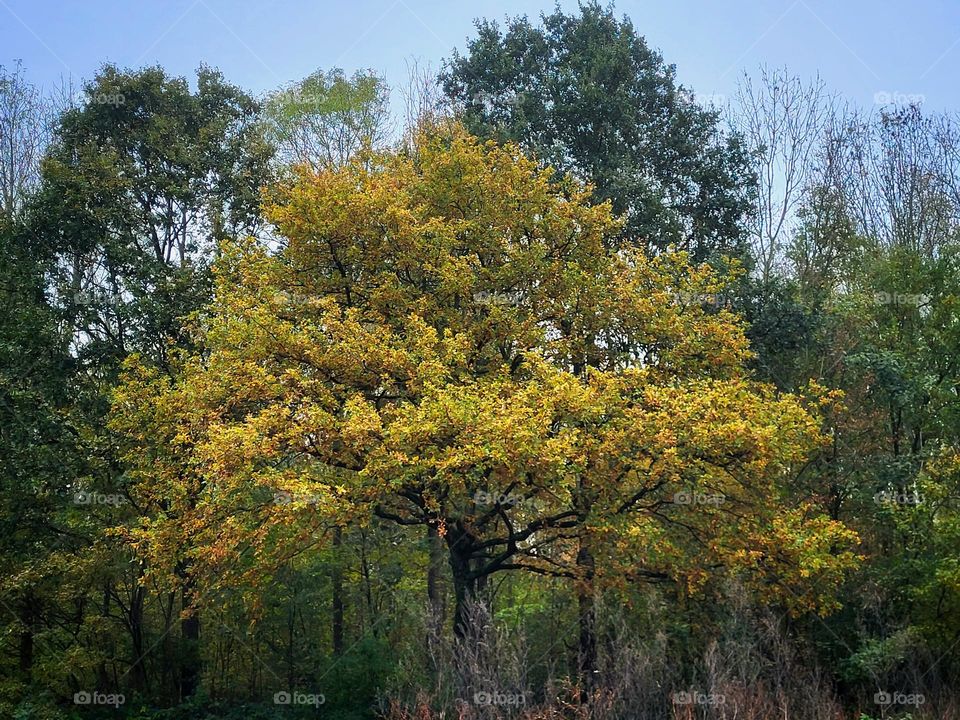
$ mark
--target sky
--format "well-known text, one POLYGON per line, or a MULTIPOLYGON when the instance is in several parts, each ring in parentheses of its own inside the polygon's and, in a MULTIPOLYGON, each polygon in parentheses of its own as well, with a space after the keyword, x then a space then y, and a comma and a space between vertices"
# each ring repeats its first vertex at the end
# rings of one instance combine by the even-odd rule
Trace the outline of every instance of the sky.
MULTIPOLYGON (((303 77, 319 68, 372 69, 384 75, 393 87, 403 87, 411 61, 438 67, 454 48, 464 49, 476 17, 499 20, 524 13, 533 19, 554 7, 554 0, 313 0, 85 0, 0 0, 0 65, 22 60, 28 79, 47 88, 64 78, 89 79, 105 61, 126 67, 160 64, 172 74, 191 77, 202 62, 219 68, 230 81, 258 95, 303 77)), ((921 101, 929 110, 960 110, 960 0, 618 0, 616 14, 629 16, 639 33, 676 68, 679 80, 687 87, 719 104, 732 97, 744 71, 755 75, 761 65, 784 67, 804 78, 820 76, 829 88, 864 108, 887 102, 921 101)), ((575 0, 559 2, 565 10, 577 9, 575 0)))

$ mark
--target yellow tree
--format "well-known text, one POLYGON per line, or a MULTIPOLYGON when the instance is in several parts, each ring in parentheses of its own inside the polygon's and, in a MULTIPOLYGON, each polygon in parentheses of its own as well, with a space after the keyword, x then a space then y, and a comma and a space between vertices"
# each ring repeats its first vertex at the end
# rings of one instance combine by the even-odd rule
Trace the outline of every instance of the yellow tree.
POLYGON ((223 579, 243 546, 242 572, 254 572, 281 552, 318 542, 325 531, 376 515, 406 526, 426 526, 445 542, 456 601, 454 630, 467 634, 466 604, 494 572, 518 570, 571 578, 580 600, 581 670, 589 674, 596 659, 592 600, 598 584, 666 578, 693 592, 718 571, 740 571, 799 610, 829 608, 830 590, 852 561, 853 535, 809 504, 786 505, 784 486, 807 453, 821 442, 815 406, 753 381, 744 365, 750 353, 739 318, 710 302, 724 290, 720 276, 674 252, 652 258, 608 249, 620 226, 607 204, 590 205, 589 189, 552 177, 514 147, 480 142, 456 125, 421 134, 413 153, 367 154, 338 169, 301 172, 270 194, 266 211, 285 242, 273 253, 252 241, 225 245, 218 265, 215 302, 195 323, 203 352, 180 360, 172 378, 133 363, 115 401, 114 424, 129 436, 141 492, 165 503, 152 521, 124 531, 158 566, 167 549, 189 536, 196 572, 223 579))

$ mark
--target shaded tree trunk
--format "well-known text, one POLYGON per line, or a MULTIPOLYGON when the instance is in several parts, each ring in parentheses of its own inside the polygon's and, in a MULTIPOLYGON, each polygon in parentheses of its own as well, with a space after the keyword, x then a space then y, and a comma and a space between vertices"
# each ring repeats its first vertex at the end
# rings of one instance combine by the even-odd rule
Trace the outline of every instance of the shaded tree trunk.
POLYGON ((19 670, 23 681, 28 684, 31 680, 34 662, 35 628, 37 615, 35 603, 32 593, 28 593, 21 603, 19 615, 21 626, 19 637, 19 670))
POLYGON ((579 637, 578 670, 583 693, 587 695, 593 690, 597 668, 597 643, 594 577, 595 567, 594 559, 586 541, 581 538, 577 561, 579 579, 577 586, 577 592, 579 623, 579 637))
POLYGON ((469 604, 477 599, 481 585, 476 576, 471 561, 474 548, 468 533, 458 524, 448 528, 446 537, 453 584, 455 604, 454 611, 454 634, 462 640, 472 634, 469 619, 469 604))
MULTIPOLYGON (((131 677, 134 689, 141 691, 147 690, 148 682, 144 660, 145 650, 144 613, 145 589, 138 583, 134 589, 131 599, 129 615, 129 629, 134 659, 134 663, 131 669, 131 677)), ((141 571, 138 581, 142 575, 141 571)))
POLYGON ((334 655, 338 656, 342 655, 344 648, 344 611, 342 559, 340 550, 342 546, 342 529, 338 527, 334 530, 333 541, 334 554, 332 576, 332 642, 334 655))
POLYGON ((201 674, 199 645, 200 633, 200 622, 199 609, 196 604, 196 596, 194 582, 190 579, 188 569, 184 565, 180 573, 184 583, 181 593, 181 607, 182 611, 189 614, 182 618, 180 623, 182 647, 182 655, 180 659, 180 698, 183 700, 193 695, 199 686, 201 674))
POLYGON ((427 576, 427 593, 433 620, 437 627, 442 627, 445 621, 446 604, 442 576, 443 552, 442 541, 436 524, 429 524, 427 533, 429 560, 427 576))

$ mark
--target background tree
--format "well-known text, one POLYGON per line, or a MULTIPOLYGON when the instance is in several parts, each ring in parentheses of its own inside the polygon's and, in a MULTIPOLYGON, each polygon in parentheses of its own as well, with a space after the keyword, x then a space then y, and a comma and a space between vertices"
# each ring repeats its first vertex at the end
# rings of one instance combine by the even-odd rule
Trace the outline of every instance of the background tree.
POLYGON ((627 216, 620 237, 649 250, 662 250, 672 244, 689 251, 694 260, 743 251, 744 220, 751 207, 751 179, 748 159, 739 138, 722 133, 717 112, 697 106, 691 93, 676 81, 674 69, 646 44, 627 18, 618 19, 611 10, 592 2, 582 4, 577 15, 558 10, 542 17, 542 25, 536 28, 525 18, 511 19, 503 31, 495 22, 481 21, 465 55, 454 53, 442 75, 445 91, 462 110, 467 129, 483 137, 515 141, 545 163, 594 185, 596 199, 611 202, 614 214, 627 216))
POLYGON ((342 69, 336 68, 325 73, 319 70, 300 81, 270 95, 265 102, 264 111, 269 134, 278 147, 278 159, 287 165, 306 163, 316 170, 328 166, 341 166, 365 147, 380 147, 389 136, 389 88, 383 78, 371 71, 358 71, 349 79, 342 69))
POLYGON ((815 156, 820 147, 834 111, 832 98, 828 96, 822 81, 818 78, 807 85, 784 70, 761 68, 756 83, 746 74, 739 85, 737 98, 732 109, 731 123, 752 152, 752 169, 757 180, 757 189, 751 221, 751 230, 759 280, 765 284, 773 279, 775 265, 783 260, 783 245, 805 196, 812 186, 811 175, 816 167, 815 156))
MULTIPOLYGON (((171 348, 186 341, 180 319, 204 304, 209 296, 209 254, 223 234, 254 230, 259 223, 259 191, 268 178, 269 146, 258 133, 258 104, 211 69, 200 69, 194 93, 185 79, 171 78, 158 68, 124 72, 108 65, 85 89, 86 102, 63 112, 46 156, 25 229, 52 261, 46 276, 64 328, 61 352, 69 352, 77 365, 76 419, 86 447, 89 474, 76 488, 125 497, 125 475, 104 421, 110 392, 121 362, 131 350, 144 353, 164 367, 171 348)), ((142 686, 148 682, 143 656, 148 648, 147 596, 142 566, 126 563, 104 581, 104 617, 114 623, 113 607, 131 639, 129 666, 142 686)), ((199 629, 189 588, 183 588, 180 663, 173 660, 174 651, 167 642, 168 668, 180 668, 179 693, 190 695, 197 682, 196 640, 199 629)), ((118 516, 145 517, 159 508, 124 504, 124 508, 87 509, 106 527, 119 522, 118 516)), ((160 637, 168 637, 176 615, 166 611, 160 637)))
POLYGON ((35 186, 39 173, 40 158, 43 152, 47 135, 47 115, 39 89, 29 83, 25 78, 22 64, 18 61, 11 72, 0 65, 0 210, 9 224, 21 209, 29 193, 35 186))

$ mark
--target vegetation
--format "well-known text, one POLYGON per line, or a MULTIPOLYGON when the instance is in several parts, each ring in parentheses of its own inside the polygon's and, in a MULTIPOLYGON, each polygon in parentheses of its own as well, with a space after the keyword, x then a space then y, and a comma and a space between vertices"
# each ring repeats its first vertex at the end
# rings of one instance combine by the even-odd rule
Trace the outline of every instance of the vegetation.
POLYGON ((702 107, 626 19, 589 2, 576 13, 478 24, 477 35, 433 80, 412 79, 405 127, 392 128, 387 84, 376 73, 319 70, 258 100, 205 67, 191 84, 158 68, 102 68, 78 103, 55 103, 26 82, 20 66, 0 72, 0 384, 0 714, 17 718, 491 718, 789 718, 952 718, 960 713, 956 646, 960 630, 960 125, 911 105, 864 116, 781 69, 747 79, 729 111, 702 107))

